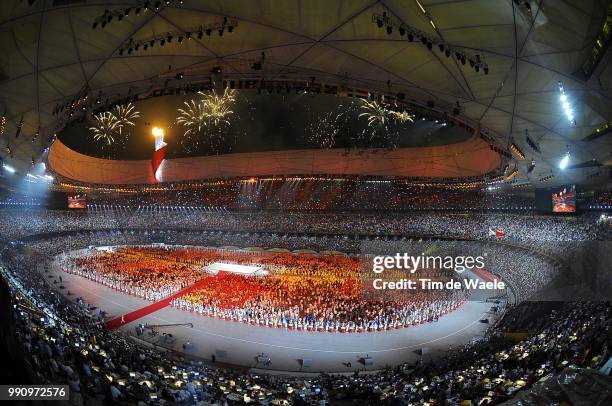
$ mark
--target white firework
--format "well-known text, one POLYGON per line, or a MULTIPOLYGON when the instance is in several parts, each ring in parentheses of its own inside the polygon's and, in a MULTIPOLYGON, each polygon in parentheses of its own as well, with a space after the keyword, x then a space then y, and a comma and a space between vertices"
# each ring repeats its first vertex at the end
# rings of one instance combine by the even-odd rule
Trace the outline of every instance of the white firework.
POLYGON ((307 137, 309 142, 323 149, 330 149, 334 147, 338 134, 340 130, 338 122, 338 118, 340 115, 333 112, 324 115, 320 118, 312 121, 310 125, 307 128, 307 137))
POLYGON ((93 135, 94 140, 99 141, 105 141, 109 145, 114 143, 117 135, 120 134, 121 125, 114 114, 110 112, 105 112, 94 115, 93 117, 95 125, 89 128, 90 131, 93 135))
POLYGON ((210 124, 217 126, 221 124, 230 124, 229 118, 233 113, 231 106, 235 100, 235 90, 231 89, 225 89, 223 94, 219 95, 215 92, 204 93, 202 92, 197 93, 202 96, 201 101, 203 105, 203 110, 205 113, 210 124))
POLYGON ((183 144, 186 150, 196 149, 201 142, 206 142, 214 147, 219 147, 223 143, 225 135, 224 129, 231 124, 230 119, 234 113, 232 106, 236 97, 236 91, 231 89, 226 89, 222 95, 212 92, 198 92, 199 98, 190 100, 184 103, 184 107, 177 109, 178 115, 176 119, 176 123, 184 127, 184 135, 183 144))
POLYGON ((390 110, 389 115, 397 121, 401 123, 412 122, 414 122, 414 116, 409 113, 405 111, 400 112, 396 111, 391 111, 390 110))
POLYGON ((378 126, 383 127, 387 125, 388 123, 389 110, 388 110, 377 102, 373 101, 364 100, 361 108, 363 112, 358 116, 359 118, 363 117, 367 118, 368 126, 378 126))
POLYGON ((400 123, 413 122, 414 120, 414 116, 405 111, 400 112, 389 109, 375 101, 364 100, 362 106, 361 105, 362 112, 359 117, 365 117, 368 122, 368 126, 373 126, 386 127, 389 123, 391 119, 400 123))
POLYGON ((176 120, 177 123, 185 127, 185 135, 189 135, 202 132, 208 123, 208 118, 204 111, 204 104, 199 100, 191 100, 184 103, 185 107, 177 110, 179 114, 176 120))
POLYGON ((119 132, 121 134, 123 127, 130 126, 135 126, 135 120, 140 117, 140 112, 136 110, 135 106, 131 102, 129 103, 115 106, 113 113, 120 125, 119 132))

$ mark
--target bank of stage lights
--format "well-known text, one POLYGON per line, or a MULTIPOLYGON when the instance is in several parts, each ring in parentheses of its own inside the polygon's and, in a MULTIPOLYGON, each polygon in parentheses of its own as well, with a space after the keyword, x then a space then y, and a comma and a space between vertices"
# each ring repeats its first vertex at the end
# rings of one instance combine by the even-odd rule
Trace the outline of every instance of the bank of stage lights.
POLYGON ((199 40, 203 39, 204 35, 210 37, 213 32, 218 33, 219 38, 223 36, 225 31, 231 34, 238 25, 237 19, 229 19, 225 16, 222 21, 205 25, 189 28, 183 31, 168 32, 164 35, 159 35, 145 39, 137 40, 131 39, 120 48, 118 52, 121 57, 125 52, 130 56, 133 52, 142 51, 146 51, 156 45, 162 47, 166 44, 171 44, 176 37, 176 43, 181 44, 190 40, 195 37, 199 40))
POLYGON ((558 83, 560 95, 560 100, 562 104, 563 110, 569 122, 572 126, 576 126, 576 122, 572 108, 569 102, 569 99, 565 91, 564 87, 563 82, 559 81, 558 83))
MULTIPOLYGON (((391 36, 395 29, 401 37, 406 36, 407 40, 411 42, 418 40, 432 52, 435 45, 448 59, 453 55, 464 67, 467 63, 477 74, 481 69, 486 76, 489 72, 489 67, 482 59, 480 55, 470 55, 462 50, 456 49, 434 38, 432 38, 423 32, 391 17, 390 13, 386 11, 381 13, 373 13, 372 20, 380 29, 385 28, 387 34, 391 36)), ((431 26, 436 30, 438 29, 435 24, 419 1, 415 0, 422 12, 429 20, 431 26)))
POLYGON ((128 7, 124 7, 113 10, 105 10, 104 14, 98 17, 93 21, 92 26, 94 30, 98 28, 104 29, 108 25, 114 21, 122 21, 131 15, 141 15, 153 10, 157 13, 163 6, 178 5, 183 5, 183 0, 178 1, 166 0, 164 1, 158 0, 156 1, 142 1, 128 7))
POLYGON ((7 140, 7 143, 5 147, 5 151, 9 156, 9 157, 13 158, 14 157, 12 149, 9 142, 7 140))
POLYGON ((539 179, 540 182, 545 182, 549 180, 554 179, 554 175, 552 173, 539 179))
POLYGON ((512 183, 511 187, 514 189, 522 189, 527 188, 531 186, 531 183, 527 181, 528 182, 524 182, 516 181, 512 183))
POLYGON ((519 172, 518 169, 514 168, 511 172, 506 175, 506 179, 507 181, 511 181, 513 178, 517 176, 519 172))
POLYGON ((69 112, 69 117, 73 116, 74 112, 80 109, 85 110, 90 98, 88 94, 88 88, 82 91, 69 101, 63 104, 56 104, 52 111, 52 115, 56 116, 66 110, 69 112))
POLYGON ((6 129, 8 122, 8 120, 6 114, 6 110, 5 112, 0 119, 0 135, 1 137, 4 133, 6 129))
POLYGON ((534 170, 536 165, 536 161, 534 160, 532 160, 530 166, 528 167, 527 174, 530 175, 533 171, 534 170))
POLYGON ((539 147, 538 143, 531 138, 527 129, 525 131, 525 135, 526 139, 525 140, 528 146, 535 152, 539 154, 541 153, 540 147, 539 147))
POLYGON ((499 147, 492 143, 492 142, 493 141, 489 142, 489 148, 493 151, 504 157, 509 158, 513 157, 512 156, 509 152, 504 149, 499 147))
POLYGON ((22 114, 19 122, 17 125, 15 136, 15 139, 19 138, 20 135, 23 127, 24 121, 23 114, 22 114))
POLYGON ((518 146, 514 143, 511 143, 510 148, 510 149, 515 156, 520 160, 525 160, 525 156, 518 146))

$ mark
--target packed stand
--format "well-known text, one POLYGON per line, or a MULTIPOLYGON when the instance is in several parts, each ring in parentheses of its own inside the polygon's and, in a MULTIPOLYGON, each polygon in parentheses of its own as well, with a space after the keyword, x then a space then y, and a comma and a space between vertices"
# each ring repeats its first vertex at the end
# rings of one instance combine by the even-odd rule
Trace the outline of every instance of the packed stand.
MULTIPOLYGON (((457 405, 463 402, 497 404, 509 399, 519 391, 528 388, 541 377, 557 373, 570 365, 591 368, 600 368, 610 357, 612 308, 609 303, 566 303, 541 318, 533 333, 517 343, 510 343, 506 333, 520 327, 521 321, 513 317, 526 311, 524 307, 506 309, 505 316, 510 322, 490 329, 485 340, 451 352, 443 359, 411 365, 403 365, 374 374, 357 374, 350 376, 320 376, 311 378, 254 374, 210 367, 137 345, 119 334, 106 331, 103 327, 103 314, 80 301, 72 303, 50 287, 47 259, 64 251, 95 245, 127 244, 134 245, 163 241, 204 245, 212 242, 289 248, 358 249, 361 243, 350 238, 308 234, 299 227, 320 224, 315 217, 276 218, 278 227, 297 229, 300 235, 273 234, 255 231, 225 232, 211 231, 149 231, 149 227, 162 224, 159 214, 140 217, 131 213, 121 214, 74 216, 63 213, 28 211, 22 213, 10 211, 1 227, 2 237, 5 241, 30 234, 59 232, 63 234, 24 245, 18 242, 9 243, 2 253, 2 275, 10 284, 15 307, 11 307, 12 319, 8 326, 20 347, 19 352, 36 373, 38 383, 69 384, 72 404, 124 404, 147 403, 194 404, 201 402, 220 404, 249 400, 260 404, 280 403, 303 404, 350 401, 366 404, 387 404, 432 403, 457 405), (103 230, 96 230, 107 219, 116 219, 103 230)), ((588 219, 575 222, 542 223, 547 232, 559 240, 572 238, 589 239, 593 230, 588 219)), ((473 218, 471 228, 460 228, 461 232, 485 240, 478 218, 473 218)), ((405 225, 389 225, 383 217, 381 235, 386 230, 414 230, 405 217, 405 225)), ((517 218, 517 230, 527 236, 533 228, 528 219, 517 218)), ((367 220, 354 219, 351 223, 334 226, 347 232, 362 224, 369 228, 367 220)), ((526 276, 539 271, 537 262, 533 268, 523 267, 526 276)), ((435 217, 429 217, 430 233, 439 224, 435 217)), ((229 225, 228 231, 241 222, 253 225, 247 217, 229 225)), ((260 218, 267 227, 273 228, 274 221, 260 218)), ((189 221, 173 219, 166 217, 171 225, 189 221)), ((188 219, 197 222, 199 215, 188 219)), ((492 221, 503 221, 503 216, 492 221)))
POLYGON ((177 184, 166 189, 116 195, 103 194, 90 197, 90 203, 100 205, 128 205, 134 207, 142 205, 177 206, 193 206, 224 207, 231 210, 309 210, 313 211, 356 210, 383 210, 388 211, 419 210, 534 210, 534 198, 520 193, 498 193, 477 187, 431 186, 423 186, 402 181, 384 180, 361 181, 349 179, 299 179, 218 181, 201 185, 177 184))
MULTIPOLYGON (((24 356, 36 371, 41 383, 69 384, 72 404, 99 404, 110 401, 114 404, 143 403, 158 404, 165 403, 190 405, 201 401, 216 404, 251 401, 257 404, 284 402, 303 404, 349 401, 371 404, 387 404, 432 403, 458 405, 464 402, 497 404, 509 399, 519 391, 528 388, 540 378, 560 371, 570 365, 597 368, 605 363, 610 354, 611 308, 610 303, 566 303, 544 318, 546 326, 516 344, 509 343, 504 331, 490 330, 487 339, 454 351, 450 356, 437 361, 403 365, 374 374, 363 374, 310 377, 273 376, 247 373, 209 367, 197 362, 191 362, 141 346, 119 335, 103 330, 101 318, 85 304, 68 302, 60 295, 56 295, 40 276, 46 274, 45 269, 37 269, 47 255, 57 249, 49 243, 36 247, 37 255, 22 255, 11 249, 3 253, 3 276, 10 280, 16 296, 23 294, 13 308, 11 328, 24 356), (27 305, 43 310, 46 316, 25 309, 27 305)), ((516 313, 514 308, 508 308, 506 318, 516 313)), ((525 307, 515 309, 523 314, 525 307)))

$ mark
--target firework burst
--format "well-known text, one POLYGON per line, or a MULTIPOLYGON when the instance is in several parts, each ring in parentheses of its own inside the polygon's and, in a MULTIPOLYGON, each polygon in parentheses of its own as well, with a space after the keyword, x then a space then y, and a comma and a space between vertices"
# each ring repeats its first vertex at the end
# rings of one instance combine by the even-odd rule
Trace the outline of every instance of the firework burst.
POLYGON ((392 110, 382 105, 375 101, 364 100, 361 108, 362 112, 358 117, 366 117, 369 126, 376 126, 385 127, 390 124, 391 119, 400 123, 413 122, 415 117, 406 111, 398 111, 392 110))
POLYGON ((92 134, 95 141, 103 141, 109 146, 119 141, 124 141, 128 134, 124 131, 127 127, 131 127, 135 126, 135 120, 141 116, 132 103, 115 106, 112 111, 103 112, 93 115, 93 124, 89 129, 92 134))
POLYGON ((119 132, 121 134, 123 127, 130 126, 132 127, 135 126, 135 120, 140 117, 140 112, 137 111, 134 105, 130 101, 130 103, 115 106, 113 113, 120 125, 119 132))
POLYGON ((340 131, 340 126, 339 119, 342 113, 338 114, 333 111, 322 116, 320 119, 312 120, 307 129, 307 138, 310 143, 322 149, 329 149, 333 148, 336 142, 336 139, 340 131))
POLYGON ((383 142, 386 147, 391 149, 395 148, 402 129, 402 124, 408 123, 414 121, 414 116, 406 111, 393 110, 375 101, 362 100, 359 117, 367 119, 367 126, 360 134, 360 141, 371 141, 377 139, 383 142))
POLYGON ((110 112, 104 112, 94 115, 93 117, 95 125, 89 128, 90 131, 93 135, 94 140, 99 141, 105 141, 108 146, 115 142, 115 137, 120 133, 121 125, 116 116, 110 112))
POLYGON ((388 124, 389 120, 389 110, 384 107, 376 101, 363 100, 363 105, 361 106, 362 112, 359 116, 359 118, 363 117, 367 118, 368 126, 375 126, 384 127, 388 124))
POLYGON ((211 147, 216 148, 222 146, 224 139, 225 129, 232 124, 230 120, 235 111, 231 110, 236 97, 236 92, 232 89, 226 89, 222 95, 212 92, 198 92, 199 99, 193 99, 184 103, 185 108, 179 108, 176 123, 181 125, 184 129, 183 146, 188 151, 195 148, 197 149, 200 142, 207 142, 211 147))
POLYGON ((389 114, 390 116, 400 123, 413 122, 414 122, 414 116, 409 113, 405 111, 400 112, 396 111, 390 111, 389 114))
POLYGON ((364 126, 360 116, 363 111, 361 107, 363 102, 356 102, 351 99, 348 103, 339 105, 334 111, 325 113, 319 115, 315 113, 311 116, 309 123, 305 128, 306 132, 305 137, 308 143, 322 149, 328 149, 336 147, 340 144, 346 147, 356 147, 360 145, 364 142, 370 141, 376 138, 379 128, 376 126, 364 126))
POLYGON ((203 129, 208 125, 208 119, 204 109, 203 103, 200 101, 191 100, 184 103, 185 107, 177 110, 179 114, 176 120, 177 123, 185 127, 185 135, 197 134, 203 131, 203 129))
POLYGON ((231 89, 225 89, 223 94, 219 95, 215 92, 204 93, 202 92, 197 93, 202 97, 201 102, 203 106, 203 110, 208 119, 208 120, 211 125, 218 126, 222 124, 230 124, 229 118, 233 113, 231 107, 235 99, 235 90, 231 89))

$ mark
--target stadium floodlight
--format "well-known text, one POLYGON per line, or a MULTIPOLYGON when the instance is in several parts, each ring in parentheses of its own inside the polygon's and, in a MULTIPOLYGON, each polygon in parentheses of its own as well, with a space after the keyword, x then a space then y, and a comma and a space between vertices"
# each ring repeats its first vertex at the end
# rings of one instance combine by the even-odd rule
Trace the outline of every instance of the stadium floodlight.
POLYGON ((560 95, 560 99, 562 106, 564 112, 567 118, 571 125, 575 126, 576 124, 574 113, 569 102, 569 99, 565 91, 563 84, 563 82, 559 81, 558 84, 560 95))
POLYGON ((563 170, 568 166, 570 157, 569 151, 568 151, 561 160, 559 164, 559 168, 563 170))
POLYGON ((3 164, 3 169, 8 172, 12 174, 13 174, 17 171, 14 168, 6 164, 3 164))
POLYGON ((511 142, 510 149, 519 160, 525 160, 525 156, 524 154, 518 146, 517 144, 511 142))

